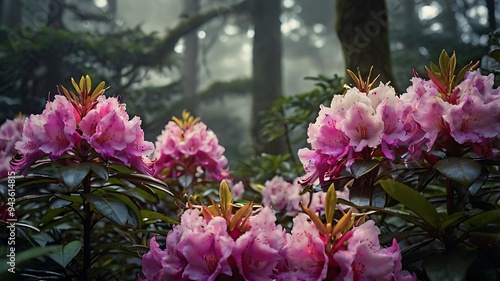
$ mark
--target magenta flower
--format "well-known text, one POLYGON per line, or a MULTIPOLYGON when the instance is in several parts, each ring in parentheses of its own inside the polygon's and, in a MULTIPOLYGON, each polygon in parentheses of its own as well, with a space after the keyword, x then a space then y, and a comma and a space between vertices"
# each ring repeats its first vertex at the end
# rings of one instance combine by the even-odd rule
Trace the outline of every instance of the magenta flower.
MULTIPOLYGON (((262 204, 267 207, 269 207, 288 216, 295 216, 297 213, 303 211, 299 204, 301 203, 306 206, 314 212, 324 212, 324 207, 326 192, 321 191, 312 193, 313 194, 307 193, 301 195, 303 188, 299 183, 300 179, 295 179, 293 183, 286 182, 282 177, 276 176, 269 181, 266 181, 262 190, 261 189, 262 199, 262 204)), ((349 189, 345 186, 342 191, 338 190, 336 191, 337 197, 347 200, 349 199, 349 189)), ((344 208, 347 206, 342 206, 340 207, 344 208)))
POLYGON ((186 112, 184 112, 182 121, 176 118, 172 121, 168 122, 161 134, 157 139, 156 148, 154 155, 155 162, 154 163, 155 177, 163 180, 172 179, 177 179, 183 175, 187 175, 200 176, 200 168, 204 174, 205 178, 219 181, 227 177, 228 173, 226 169, 227 159, 223 156, 224 148, 218 144, 218 140, 213 131, 209 130, 205 124, 192 117, 186 112))
POLYGON ((136 116, 130 120, 128 115, 125 110, 125 105, 120 103, 115 97, 105 98, 104 96, 100 96, 94 109, 90 110, 85 117, 83 117, 79 125, 82 132, 82 137, 100 154, 103 159, 121 164, 134 166, 140 172, 146 174, 151 174, 150 162, 147 156, 152 153, 154 148, 151 142, 144 141, 144 133, 140 126, 141 122, 140 118, 136 116))
POLYGON ((231 187, 231 193, 234 200, 238 200, 243 198, 244 190, 244 185, 242 181, 237 182, 239 183, 233 184, 230 183, 231 187))
MULTIPOLYGON (((244 206, 232 215, 232 199, 228 185, 223 181, 219 192, 221 199, 219 204, 208 207, 202 205, 201 212, 197 209, 189 209, 182 214, 180 224, 176 226, 167 234, 165 254, 155 256, 162 260, 154 262, 148 259, 154 255, 143 256, 143 261, 149 264, 142 268, 150 269, 161 264, 165 280, 214 280, 219 276, 225 275, 248 280, 272 280, 280 273, 280 269, 285 261, 283 247, 286 241, 285 231, 282 227, 275 224, 276 218, 272 209, 266 208, 259 209, 257 214, 252 215, 252 202, 244 206)), ((154 270, 152 274, 157 274, 158 270, 154 270)), ((154 247, 149 251, 157 251, 154 247)))
POLYGON ((402 96, 402 100, 410 107, 407 123, 414 127, 412 137, 406 141, 411 151, 417 154, 413 158, 419 158, 418 150, 425 145, 428 152, 433 149, 444 150, 453 155, 460 156, 467 150, 455 151, 458 146, 464 149, 471 147, 479 156, 500 156, 499 152, 492 147, 493 141, 499 138, 500 126, 500 114, 497 110, 500 106, 500 89, 493 89, 493 75, 487 76, 482 76, 479 71, 467 72, 463 81, 454 88, 449 96, 445 96, 435 82, 416 77, 412 78, 412 84, 402 96))
POLYGON ((282 249, 286 242, 286 235, 285 231, 282 227, 275 224, 276 218, 273 212, 270 208, 263 208, 258 214, 250 218, 251 229, 243 234, 236 240, 236 244, 233 250, 232 256, 235 260, 240 274, 247 280, 273 280, 273 276, 276 274, 275 269, 279 263, 284 261, 284 253, 282 249))
POLYGON ((142 270, 145 276, 145 278, 139 280, 147 281, 158 280, 164 280, 165 276, 165 272, 163 268, 163 261, 167 253, 159 248, 159 244, 156 241, 156 235, 150 240, 150 251, 142 257, 142 270))
POLYGON ((25 120, 22 140, 16 143, 16 148, 22 158, 12 160, 13 167, 17 170, 24 169, 27 173, 27 168, 41 158, 47 156, 53 161, 58 159, 65 153, 74 157, 79 161, 89 161, 93 155, 87 144, 99 154, 99 159, 123 165, 131 166, 140 172, 147 174, 151 174, 150 161, 147 157, 153 150, 153 144, 144 140, 144 133, 140 127, 141 121, 139 117, 135 117, 130 121, 125 109, 125 105, 120 103, 116 98, 106 98, 102 95, 105 89, 103 81, 91 94, 87 85, 91 85, 91 81, 88 76, 80 80, 80 85, 85 85, 81 90, 73 80, 77 95, 62 87, 64 95, 56 95, 53 101, 47 102, 46 107, 41 115, 32 115, 25 120))
POLYGON ((286 181, 281 177, 275 175, 270 181, 266 181, 263 188, 261 192, 262 196, 262 203, 264 206, 271 207, 275 210, 285 212, 286 215, 293 216, 297 214, 301 209, 299 203, 303 201, 305 196, 300 195, 302 188, 299 184, 295 183, 293 184, 286 181))
POLYGON ((500 138, 500 113, 498 109, 500 108, 500 88, 493 89, 494 75, 482 76, 479 71, 469 72, 465 76, 465 80, 460 83, 456 88, 456 93, 457 99, 456 104, 452 104, 444 114, 443 118, 449 125, 451 135, 459 144, 470 144, 478 155, 492 156, 493 153, 500 157, 500 152, 492 153, 492 144, 494 140, 500 138))
POLYGON ((325 250, 325 244, 313 222, 308 221, 308 216, 300 212, 293 220, 293 226, 291 234, 287 234, 287 243, 284 250, 285 250, 289 273, 288 276, 293 276, 298 280, 324 280, 327 275, 329 259, 325 250))
POLYGON ((416 276, 401 271, 401 257, 396 239, 390 248, 381 248, 378 238, 380 231, 375 225, 372 220, 366 222, 358 227, 353 228, 350 232, 345 234, 349 238, 344 242, 348 246, 333 253, 333 259, 337 262, 340 267, 340 272, 335 280, 385 280, 389 281, 394 280, 416 280, 416 276))
POLYGON ((17 117, 12 120, 8 120, 0 126, 0 178, 5 178, 12 169, 10 162, 15 154, 16 154, 15 143, 22 139, 23 126, 25 117, 17 117))
POLYGON ((81 137, 76 130, 77 128, 76 118, 74 114, 73 105, 64 96, 56 95, 53 102, 47 102, 46 106, 42 113, 37 115, 32 115, 25 120, 23 130, 22 139, 14 145, 22 158, 13 160, 12 165, 15 170, 26 169, 36 161, 47 155, 52 160, 58 159, 63 154, 74 148, 76 143, 80 141, 81 137))
POLYGON ((345 167, 349 168, 356 159, 369 159, 374 157, 383 156, 391 160, 395 159, 395 151, 399 143, 407 139, 410 128, 405 123, 403 101, 399 99, 392 87, 382 83, 377 87, 372 89, 367 93, 362 92, 357 88, 351 88, 343 95, 336 95, 332 100, 330 107, 321 107, 316 122, 308 127, 308 141, 311 145, 311 149, 305 148, 299 150, 299 157, 307 174, 303 182, 312 183, 318 178, 322 184, 325 180, 336 178, 345 167))

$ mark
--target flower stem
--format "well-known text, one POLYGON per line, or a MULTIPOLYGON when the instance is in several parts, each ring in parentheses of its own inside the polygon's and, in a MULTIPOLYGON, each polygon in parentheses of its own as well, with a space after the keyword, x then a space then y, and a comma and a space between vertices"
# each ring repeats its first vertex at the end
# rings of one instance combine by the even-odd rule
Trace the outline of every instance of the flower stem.
MULTIPOLYGON (((92 220, 92 216, 93 214, 90 207, 90 203, 84 198, 84 202, 83 211, 84 212, 83 219, 83 232, 84 230, 83 238, 84 242, 83 243, 83 256, 84 254, 83 261, 83 280, 89 280, 88 273, 90 271, 91 261, 91 242, 92 220)), ((83 194, 90 194, 91 188, 90 179, 90 175, 91 174, 87 175, 82 183, 83 185, 83 194)))
POLYGON ((453 188, 451 180, 447 179, 446 180, 446 200, 447 214, 448 216, 452 214, 453 214, 454 210, 454 188, 453 188))

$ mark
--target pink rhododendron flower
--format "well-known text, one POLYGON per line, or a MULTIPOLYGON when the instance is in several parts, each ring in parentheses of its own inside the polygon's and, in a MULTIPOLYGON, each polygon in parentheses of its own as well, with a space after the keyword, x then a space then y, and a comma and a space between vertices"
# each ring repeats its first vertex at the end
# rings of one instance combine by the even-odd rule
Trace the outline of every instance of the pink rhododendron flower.
POLYGON ((356 159, 369 159, 374 157, 383 156, 391 160, 395 158, 395 150, 400 142, 405 141, 408 137, 410 127, 405 124, 403 101, 397 96, 393 88, 387 84, 380 83, 378 87, 371 89, 367 94, 356 88, 351 88, 343 95, 337 95, 333 97, 330 108, 322 105, 315 123, 308 126, 308 141, 311 145, 311 149, 305 148, 299 150, 299 157, 307 174, 303 182, 312 183, 318 178, 322 184, 326 179, 336 178, 345 167, 349 168, 356 159))
POLYGON ((329 260, 325 250, 325 244, 318 231, 314 223, 310 222, 307 215, 300 213, 293 220, 293 226, 291 234, 287 234, 287 243, 285 247, 285 252, 290 274, 287 276, 293 276, 298 280, 324 280, 327 275, 329 260))
POLYGON ((275 274, 274 270, 280 262, 284 261, 284 254, 282 249, 286 242, 285 230, 282 227, 275 224, 276 218, 273 212, 270 208, 263 208, 259 213, 250 219, 251 229, 240 236, 237 240, 232 255, 236 262, 240 274, 247 280, 272 280, 271 276, 275 274))
POLYGON ((244 190, 244 185, 242 181, 237 182, 239 183, 233 184, 231 186, 231 193, 234 200, 238 200, 243 198, 244 190))
MULTIPOLYGON (((500 106, 500 89, 493 89, 493 75, 483 76, 479 71, 467 72, 463 81, 454 88, 450 97, 443 98, 443 94, 439 92, 439 88, 431 81, 416 77, 412 78, 412 84, 401 97, 410 109, 407 122, 414 122, 418 125, 408 142, 411 152, 417 152, 415 159, 419 157, 418 149, 426 144, 428 152, 432 149, 444 149, 449 152, 454 149, 455 143, 471 147, 479 156, 500 156, 499 152, 492 147, 493 141, 499 138, 500 126, 500 114, 498 110, 500 106)), ((454 152, 458 157, 463 151, 454 152)))
MULTIPOLYGON (((205 124, 194 119, 189 122, 183 119, 186 123, 181 123, 172 121, 168 122, 161 134, 157 139, 156 148, 154 155, 155 162, 154 163, 155 177, 163 180, 172 179, 176 179, 185 174, 192 175, 198 175, 200 167, 205 174, 206 179, 211 179, 220 181, 229 175, 226 169, 227 159, 223 156, 224 148, 218 144, 218 140, 213 131, 209 130, 205 124)), ((183 115, 185 119, 191 118, 186 112, 183 115)))
MULTIPOLYGON (((140 127, 141 121, 139 117, 134 117, 131 121, 125 110, 125 105, 120 103, 115 97, 107 98, 101 95, 94 100, 77 96, 73 94, 71 102, 66 96, 56 95, 53 102, 47 102, 46 107, 41 115, 31 115, 25 122, 21 141, 16 143, 16 149, 23 158, 13 160, 13 167, 17 170, 27 168, 42 157, 47 156, 52 160, 59 159, 65 152, 85 158, 91 155, 88 150, 87 143, 98 153, 101 159, 120 164, 131 166, 140 172, 151 175, 150 161, 147 157, 153 150, 153 144, 144 140, 144 133, 140 127), (80 99, 88 101, 86 105, 78 104, 80 99)), ((89 95, 84 90, 80 95, 89 95)), ((89 84, 91 79, 87 77, 89 84)))
POLYGON ((281 177, 275 176, 270 181, 266 181, 263 188, 261 192, 262 196, 262 203, 264 206, 271 207, 275 210, 285 212, 286 215, 293 216, 297 214, 301 209, 299 204, 304 200, 304 196, 300 195, 302 188, 299 184, 293 184, 286 181, 281 177))
POLYGON ((16 154, 15 143, 22 139, 23 126, 25 117, 19 117, 12 120, 8 120, 0 126, 0 178, 5 178, 12 169, 10 162, 15 154, 16 154))
POLYGON ((401 271, 401 257, 396 239, 390 248, 381 248, 378 238, 380 231, 374 224, 374 221, 370 220, 359 226, 352 229, 350 233, 344 234, 350 237, 343 243, 348 245, 333 254, 333 259, 337 262, 340 267, 340 272, 335 280, 385 280, 389 281, 394 280, 416 280, 416 276, 401 271))
POLYGON ((77 128, 76 118, 73 110, 73 106, 64 96, 56 95, 53 102, 47 102, 46 106, 42 113, 37 115, 32 115, 25 120, 22 137, 20 141, 15 144, 15 147, 23 159, 16 159, 12 161, 14 170, 26 169, 37 160, 44 156, 48 155, 50 159, 54 160, 70 150, 80 141, 81 137, 76 130, 77 128))
POLYGON ((150 248, 149 252, 145 254, 142 258, 142 270, 146 278, 140 280, 146 281, 153 280, 164 280, 165 273, 163 267, 163 261, 167 253, 159 248, 159 244, 156 241, 156 235, 150 240, 150 248))
MULTIPOLYGON (((287 182, 282 177, 276 176, 269 181, 266 181, 262 190, 261 193, 263 197, 262 202, 263 205, 285 213, 285 215, 291 216, 295 216, 297 213, 302 211, 300 204, 301 203, 310 209, 315 212, 323 212, 326 193, 322 191, 311 193, 313 194, 307 193, 301 195, 303 188, 300 184, 298 178, 292 183, 287 182)), ((342 191, 336 190, 337 198, 341 198, 347 200, 349 199, 349 190, 346 186, 342 191)))
MULTIPOLYGON (((232 276, 236 273, 242 276, 247 280, 272 280, 277 273, 278 264, 284 262, 283 249, 285 242, 285 232, 282 227, 275 224, 276 219, 272 210, 268 208, 264 208, 249 218, 250 227, 235 237, 229 236, 228 223, 224 217, 216 216, 209 219, 203 217, 198 209, 189 209, 182 214, 180 224, 175 226, 168 234, 166 238, 166 248, 163 253, 159 254, 154 246, 150 246, 154 254, 147 254, 143 256, 143 270, 147 280, 158 280, 159 272, 164 280, 213 280, 222 275, 232 276), (150 259, 156 257, 156 262, 150 259), (160 271, 157 266, 161 265, 160 271)), ((151 243, 157 243, 152 239, 151 243)))
MULTIPOLYGON (((479 71, 469 72, 465 75, 465 79, 456 88, 458 91, 456 104, 451 105, 442 117, 449 125, 451 135, 459 144, 470 143, 478 155, 492 156, 492 144, 494 140, 500 138, 500 88, 493 89, 494 75, 482 76, 479 71)), ((497 156, 500 156, 497 150, 497 156)))
POLYGON ((125 105, 120 103, 115 97, 108 97, 100 96, 94 109, 90 110, 85 117, 83 117, 79 125, 82 132, 82 137, 106 160, 132 166, 142 173, 150 174, 152 170, 148 166, 149 161, 147 156, 152 153, 154 147, 151 142, 144 141, 144 134, 140 126, 141 122, 140 118, 136 116, 130 120, 128 115, 125 110, 125 105))

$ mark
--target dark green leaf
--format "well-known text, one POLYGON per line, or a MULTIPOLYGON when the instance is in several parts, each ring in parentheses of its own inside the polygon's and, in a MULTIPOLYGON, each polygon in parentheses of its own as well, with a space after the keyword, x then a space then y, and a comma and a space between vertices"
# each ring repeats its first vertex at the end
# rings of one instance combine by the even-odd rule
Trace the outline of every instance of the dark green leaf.
POLYGON ((439 225, 439 217, 436 208, 423 196, 413 189, 401 183, 395 181, 390 179, 379 181, 384 190, 393 198, 415 213, 435 229, 437 229, 439 225))
POLYGON ((90 166, 89 163, 82 163, 80 164, 74 165, 70 165, 61 167, 61 176, 64 183, 69 190, 73 190, 77 188, 82 182, 83 180, 88 174, 90 170, 90 166))
POLYGON ((468 212, 466 211, 460 211, 462 212, 457 212, 444 218, 442 222, 440 227, 440 231, 444 230, 445 229, 450 226, 453 226, 459 223, 465 219, 467 216, 468 218, 468 212))
POLYGON ((141 210, 142 218, 143 216, 144 220, 159 220, 170 223, 171 224, 177 224, 180 222, 176 220, 167 216, 153 211, 147 210, 141 210))
MULTIPOLYGON (((16 255, 16 267, 18 267, 22 264, 30 260, 38 257, 45 256, 54 252, 58 251, 60 246, 48 246, 46 247, 35 247, 25 250, 24 251, 17 254, 16 255)), ((0 273, 8 272, 7 271, 9 264, 4 260, 6 259, 0 259, 0 273)))
POLYGON ((141 228, 142 226, 142 216, 138 207, 130 198, 125 195, 113 192, 108 192, 109 195, 117 198, 126 204, 128 208, 128 218, 127 220, 131 228, 141 228))
POLYGON ((374 159, 369 159, 365 160, 356 160, 351 166, 351 172, 355 178, 358 178, 366 174, 371 171, 375 168, 380 164, 380 162, 374 159))
POLYGON ((467 280, 471 280, 492 281, 497 281, 500 279, 499 272, 498 273, 492 260, 484 257, 480 257, 473 262, 468 269, 467 276, 467 280))
POLYGON ((69 263, 78 253, 82 247, 82 242, 75 240, 63 246, 64 245, 59 245, 57 251, 48 255, 59 264, 63 267, 65 268, 69 263))
POLYGON ((430 257, 424 260, 423 265, 428 277, 432 281, 441 281, 445 280, 456 281, 465 281, 465 279, 469 266, 473 263, 477 256, 477 252, 472 251, 458 250, 453 251, 449 251, 436 255, 430 257))
POLYGON ((489 55, 493 58, 498 62, 500 62, 500 49, 496 49, 492 51, 491 51, 489 55))
POLYGON ((125 228, 130 223, 128 220, 129 218, 127 205, 119 199, 115 197, 107 197, 105 198, 99 195, 95 194, 87 194, 82 194, 90 203, 95 209, 98 213, 104 216, 113 222, 125 228))
POLYGON ((54 240, 50 235, 45 232, 42 232, 32 235, 32 239, 40 246, 43 247, 50 243, 54 242, 54 240))
POLYGON ((434 168, 447 178, 451 180, 461 184, 466 187, 468 187, 481 175, 482 167, 479 163, 469 158, 457 157, 449 157, 441 160, 437 162, 434 166, 434 168))
POLYGON ((93 172, 99 177, 105 181, 107 181, 109 176, 108 173, 108 171, 104 165, 97 163, 90 163, 90 167, 93 172))
POLYGON ((485 211, 478 214, 470 218, 463 222, 463 225, 470 231, 481 228, 482 227, 492 222, 497 221, 497 223, 500 219, 500 209, 495 209, 493 210, 485 211))

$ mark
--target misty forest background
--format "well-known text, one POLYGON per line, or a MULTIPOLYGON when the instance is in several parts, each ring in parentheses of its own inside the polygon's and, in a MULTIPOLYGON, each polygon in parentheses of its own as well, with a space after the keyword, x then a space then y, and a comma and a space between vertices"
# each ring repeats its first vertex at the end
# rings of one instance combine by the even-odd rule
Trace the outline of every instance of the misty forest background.
MULTIPOLYGON (((424 66, 437 59, 442 49, 457 53, 459 67, 471 61, 481 61, 481 69, 500 69, 486 56, 491 47, 490 35, 497 27, 500 17, 500 1, 490 0, 414 0, 372 0, 366 1, 336 0, 176 0, 45 0, 39 1, 17 0, 0 0, 0 123, 19 114, 41 113, 47 100, 57 93, 56 85, 62 84, 70 88, 70 78, 90 74, 95 85, 104 79, 110 87, 106 94, 120 96, 130 115, 140 115, 147 140, 154 141, 168 121, 186 109, 199 116, 217 135, 226 152, 231 168, 242 160, 264 152, 272 154, 284 153, 283 137, 267 142, 265 123, 270 114, 278 114, 269 110, 277 99, 312 91, 316 82, 344 84, 345 68, 355 70, 358 66, 364 75, 374 65, 374 74, 381 74, 380 81, 389 82, 402 94, 409 85, 414 69, 425 77, 424 66)), ((298 141, 292 143, 294 147, 304 147, 307 136, 304 127, 296 133, 298 141)), ((312 107, 316 117, 318 104, 304 105, 312 107)))

